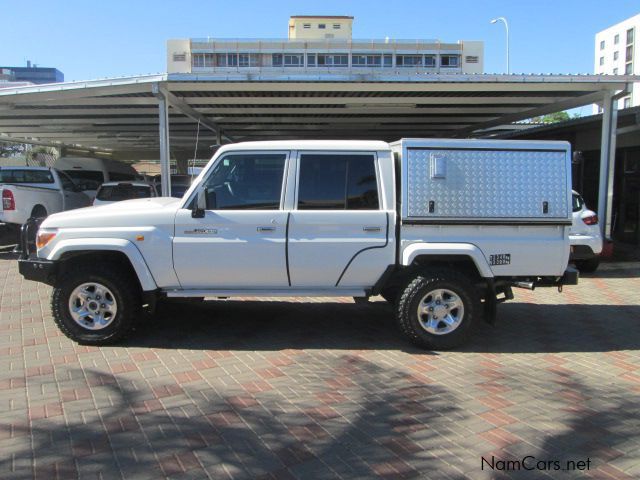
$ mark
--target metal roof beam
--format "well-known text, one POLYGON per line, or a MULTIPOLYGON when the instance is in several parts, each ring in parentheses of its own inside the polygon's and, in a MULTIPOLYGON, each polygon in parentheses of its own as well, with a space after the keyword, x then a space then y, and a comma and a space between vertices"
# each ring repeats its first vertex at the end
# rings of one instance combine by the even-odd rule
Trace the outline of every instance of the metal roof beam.
POLYGON ((235 140, 224 133, 218 125, 203 114, 192 107, 185 101, 179 98, 164 87, 157 83, 152 85, 152 91, 156 96, 159 92, 164 96, 169 104, 185 115, 198 122, 216 134, 217 134, 219 130, 222 136, 232 142, 235 140))
POLYGON ((566 110, 580 106, 591 104, 602 99, 603 94, 600 90, 578 97, 557 102, 532 109, 526 110, 521 112, 503 116, 487 122, 482 123, 478 125, 464 128, 455 132, 453 137, 464 137, 471 133, 483 131, 491 127, 502 125, 539 116, 566 110))

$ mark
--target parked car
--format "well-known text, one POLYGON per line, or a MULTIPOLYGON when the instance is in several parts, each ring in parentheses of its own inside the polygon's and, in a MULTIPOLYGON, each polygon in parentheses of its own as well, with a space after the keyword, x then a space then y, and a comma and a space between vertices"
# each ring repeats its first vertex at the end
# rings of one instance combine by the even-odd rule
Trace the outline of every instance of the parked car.
POLYGON ((569 252, 571 153, 567 142, 408 139, 390 144, 376 141, 288 141, 235 143, 221 147, 182 199, 162 198, 135 200, 48 217, 38 231, 36 252, 25 248, 18 269, 26 279, 53 284, 52 307, 54 320, 65 335, 80 343, 100 345, 118 341, 133 329, 143 307, 153 310, 156 300, 166 297, 192 298, 245 296, 352 296, 361 301, 379 293, 393 305, 400 330, 414 343, 427 349, 451 349, 468 340, 480 318, 493 323, 498 304, 513 298, 512 288, 556 287, 578 283, 578 271, 568 267, 569 252))
MULTIPOLYGON (((176 198, 182 198, 191 185, 193 180, 197 175, 171 174, 171 192, 170 196, 176 198)), ((161 175, 156 175, 154 179, 158 192, 161 192, 161 175)))
POLYGON ((600 256, 603 246, 603 242, 600 230, 597 214, 593 211, 588 209, 581 195, 577 191, 572 191, 572 224, 569 235, 571 252, 570 259, 576 266, 579 271, 585 273, 591 273, 596 271, 600 262, 600 256))
POLYGON ((2 201, 0 212, 0 222, 17 226, 24 224, 31 217, 43 218, 58 212, 90 206, 90 198, 84 194, 66 174, 55 169, 43 167, 1 167, 0 172, 0 186, 2 201))
POLYGON ((60 157, 54 164, 54 168, 64 171, 67 174, 74 180, 83 191, 93 199, 100 185, 106 182, 113 181, 131 181, 136 180, 139 176, 138 172, 131 166, 122 162, 110 159, 83 157, 60 157))
POLYGON ((125 200, 158 197, 155 184, 137 181, 132 182, 107 182, 100 186, 93 201, 93 206, 103 205, 125 200))

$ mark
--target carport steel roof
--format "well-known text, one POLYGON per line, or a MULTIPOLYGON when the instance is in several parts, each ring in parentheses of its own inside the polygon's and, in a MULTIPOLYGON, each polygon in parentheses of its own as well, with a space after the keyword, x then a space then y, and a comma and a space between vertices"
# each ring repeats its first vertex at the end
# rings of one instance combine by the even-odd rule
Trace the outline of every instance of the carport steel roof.
POLYGON ((225 141, 277 139, 374 139, 392 141, 402 137, 464 137, 477 135, 483 129, 535 116, 601 101, 606 92, 624 90, 635 77, 627 76, 564 75, 461 75, 455 74, 361 75, 357 74, 295 75, 232 75, 161 74, 142 76, 0 89, 0 139, 58 145, 74 145, 112 151, 114 156, 124 158, 157 158, 160 142, 159 98, 165 97, 169 105, 170 150, 175 156, 188 152, 193 155, 198 119, 200 124, 201 155, 210 156, 209 146, 216 144, 218 131, 225 141))
POLYGON ((603 122, 599 213, 609 226, 615 144, 616 100, 640 77, 627 75, 615 76, 589 75, 508 75, 428 74, 328 72, 319 74, 249 73, 162 74, 0 89, 0 140, 91 149, 109 152, 116 158, 160 158, 163 174, 163 192, 168 192, 169 157, 192 158, 198 135, 198 158, 210 157, 212 147, 230 141, 308 139, 353 139, 393 141, 403 137, 481 137, 484 130, 516 121, 598 102, 604 107, 603 122))

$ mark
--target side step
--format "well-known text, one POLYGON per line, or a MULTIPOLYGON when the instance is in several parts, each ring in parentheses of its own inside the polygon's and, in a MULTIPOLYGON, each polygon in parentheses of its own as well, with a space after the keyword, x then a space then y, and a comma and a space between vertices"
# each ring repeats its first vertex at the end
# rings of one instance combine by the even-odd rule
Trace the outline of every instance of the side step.
POLYGON ((183 290, 173 289, 167 289, 163 290, 167 297, 179 297, 183 298, 194 297, 364 297, 366 294, 364 289, 342 289, 338 288, 324 289, 311 289, 287 288, 285 289, 187 289, 183 290))

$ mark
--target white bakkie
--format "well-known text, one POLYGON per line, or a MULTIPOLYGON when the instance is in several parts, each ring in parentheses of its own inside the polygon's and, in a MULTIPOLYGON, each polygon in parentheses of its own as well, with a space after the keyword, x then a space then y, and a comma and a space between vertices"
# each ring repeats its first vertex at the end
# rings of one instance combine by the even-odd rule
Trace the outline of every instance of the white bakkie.
POLYGON ((390 144, 377 141, 287 141, 240 143, 222 146, 182 199, 158 198, 125 201, 105 206, 52 215, 38 229, 36 253, 24 239, 20 270, 26 278, 51 284, 53 317, 64 334, 78 342, 99 345, 119 340, 133 329, 143 307, 152 310, 156 300, 166 297, 293 296, 351 296, 360 300, 379 294, 394 305, 400 328, 418 346, 435 349, 453 348, 467 340, 480 318, 493 322, 497 303, 513 298, 512 287, 560 286, 577 283, 577 271, 568 268, 571 215, 570 145, 565 142, 406 139, 390 144))
POLYGON ((58 170, 46 167, 35 167, 17 166, 17 167, 0 167, 0 196, 3 202, 0 206, 0 222, 18 226, 23 224, 31 217, 43 218, 54 213, 89 206, 91 201, 88 196, 84 194, 66 174, 58 170))

